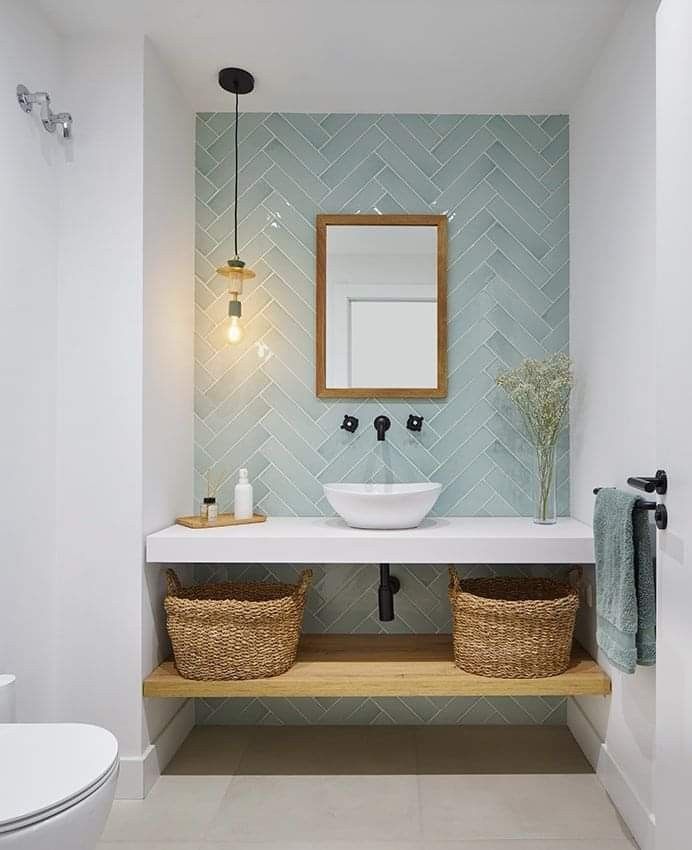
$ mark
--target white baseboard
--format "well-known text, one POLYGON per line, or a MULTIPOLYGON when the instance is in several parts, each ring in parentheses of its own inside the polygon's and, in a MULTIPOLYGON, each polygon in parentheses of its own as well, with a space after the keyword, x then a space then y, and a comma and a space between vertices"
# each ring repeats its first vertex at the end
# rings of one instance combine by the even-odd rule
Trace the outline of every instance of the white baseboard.
MULTIPOLYGON (((121 757, 119 774, 116 789, 116 799, 144 799, 144 785, 143 781, 144 767, 144 762, 149 752, 146 752, 140 756, 121 757)), ((150 746, 147 751, 154 748, 150 746)))
POLYGON ((603 742, 586 715, 574 699, 567 699, 567 726, 590 764, 597 771, 599 756, 603 742))
POLYGON ((621 768, 613 758, 586 715, 573 698, 569 699, 567 705, 567 726, 592 766, 616 808, 642 850, 654 850, 655 842, 655 817, 638 796, 621 768))
POLYGON ((144 799, 155 782, 194 726, 194 700, 187 700, 175 714, 154 742, 148 745, 142 755, 131 757, 121 757, 119 778, 116 790, 116 799, 144 799))

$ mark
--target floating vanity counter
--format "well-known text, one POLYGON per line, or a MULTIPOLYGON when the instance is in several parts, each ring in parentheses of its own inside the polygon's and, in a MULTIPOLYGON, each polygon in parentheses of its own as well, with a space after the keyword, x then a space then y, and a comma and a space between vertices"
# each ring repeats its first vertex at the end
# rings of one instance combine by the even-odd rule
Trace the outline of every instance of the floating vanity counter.
MULTIPOLYGON (((262 524, 199 530, 174 525, 147 538, 147 561, 154 563, 268 563, 499 564, 593 564, 593 536, 589 526, 567 517, 552 525, 540 526, 525 518, 429 518, 417 529, 391 531, 351 529, 337 518, 270 518, 262 524)), ((274 678, 239 681, 197 681, 181 678, 171 659, 158 666, 144 681, 144 696, 157 698, 212 697, 466 696, 603 695, 610 693, 610 678, 584 650, 575 645, 569 667, 562 675, 539 679, 498 679, 465 673, 454 665, 451 636, 442 634, 304 634, 296 663, 288 672, 274 678)))
POLYGON ((515 517, 463 517, 427 518, 419 528, 393 531, 352 529, 339 518, 310 517, 271 517, 261 524, 199 530, 174 525, 147 537, 147 561, 151 563, 332 563, 481 564, 586 564, 594 562, 592 529, 573 518, 562 518, 554 525, 536 525, 530 519, 515 517))

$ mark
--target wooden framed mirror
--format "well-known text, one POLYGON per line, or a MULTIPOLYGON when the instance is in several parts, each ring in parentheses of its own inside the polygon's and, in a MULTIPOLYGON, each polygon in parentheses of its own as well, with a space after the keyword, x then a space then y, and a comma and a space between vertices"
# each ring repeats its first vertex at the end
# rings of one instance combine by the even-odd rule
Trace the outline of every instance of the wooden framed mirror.
POLYGON ((405 398, 444 397, 447 393, 447 218, 443 215, 397 215, 323 214, 316 217, 316 394, 322 398, 361 398, 372 397, 405 398))

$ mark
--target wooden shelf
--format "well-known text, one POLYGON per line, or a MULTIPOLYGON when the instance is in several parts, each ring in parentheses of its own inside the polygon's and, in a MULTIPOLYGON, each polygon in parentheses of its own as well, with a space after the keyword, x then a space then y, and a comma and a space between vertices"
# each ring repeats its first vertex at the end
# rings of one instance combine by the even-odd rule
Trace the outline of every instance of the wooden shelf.
POLYGON ((482 677, 461 671, 453 664, 451 635, 323 635, 303 635, 297 662, 289 671, 277 677, 244 681, 200 681, 185 679, 178 674, 171 659, 155 669, 144 681, 143 692, 146 697, 172 698, 199 697, 330 697, 353 696, 363 697, 448 696, 530 696, 605 695, 610 693, 610 678, 583 649, 575 644, 570 665, 563 675, 540 679, 505 679, 482 677))

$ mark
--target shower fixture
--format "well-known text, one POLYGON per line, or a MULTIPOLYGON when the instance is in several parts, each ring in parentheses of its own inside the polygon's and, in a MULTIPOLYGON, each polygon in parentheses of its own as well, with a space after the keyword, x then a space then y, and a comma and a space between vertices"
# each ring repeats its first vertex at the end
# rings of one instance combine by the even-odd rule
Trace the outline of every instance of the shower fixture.
POLYGON ((24 85, 18 84, 16 91, 17 99, 21 109, 26 113, 31 113, 34 105, 40 106, 41 120, 45 130, 50 133, 54 133, 57 127, 61 128, 63 138, 70 139, 72 135, 72 115, 66 112, 54 113, 50 106, 50 95, 46 92, 30 92, 24 85))

